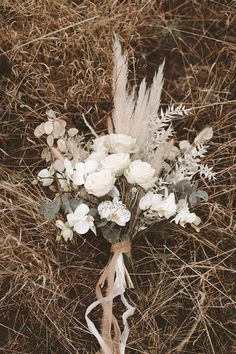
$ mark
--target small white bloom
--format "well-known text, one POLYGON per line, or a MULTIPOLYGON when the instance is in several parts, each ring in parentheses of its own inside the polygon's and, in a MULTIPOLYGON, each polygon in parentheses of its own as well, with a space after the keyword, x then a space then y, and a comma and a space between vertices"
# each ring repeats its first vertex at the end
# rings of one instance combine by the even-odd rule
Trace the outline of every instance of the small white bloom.
POLYGON ((101 161, 101 165, 103 168, 107 168, 112 170, 115 175, 118 176, 122 175, 125 169, 127 169, 130 164, 131 163, 130 158, 128 153, 113 153, 115 154, 111 154, 106 157, 101 161))
POLYGON ((164 217, 167 219, 168 219, 176 213, 177 209, 177 205, 176 205, 174 193, 170 193, 168 197, 166 198, 165 198, 156 205, 153 205, 153 209, 154 211, 158 211, 158 213, 160 217, 164 217))
POLYGON ((75 231, 79 234, 86 234, 89 230, 90 228, 96 235, 96 230, 94 224, 94 218, 90 215, 89 214, 89 208, 86 204, 82 203, 76 208, 74 212, 67 215, 67 219, 70 226, 74 228, 75 231))
POLYGON ((153 210, 157 210, 158 208, 158 206, 162 200, 163 196, 160 194, 154 194, 154 193, 150 191, 144 195, 140 200, 139 204, 139 208, 142 210, 152 209, 153 210))
POLYGON ((185 224, 188 223, 192 224, 192 226, 197 226, 200 224, 201 220, 195 213, 191 213, 189 210, 189 207, 186 201, 184 200, 180 200, 178 204, 178 210, 177 214, 173 220, 174 220, 176 224, 180 224, 183 227, 185 227, 185 224))
POLYGON ((110 221, 114 222, 120 226, 125 226, 128 221, 130 220, 131 214, 129 210, 127 208, 125 204, 124 204, 120 201, 107 201, 100 203, 98 206, 98 212, 101 218, 110 221))
POLYGON ((53 177, 54 171, 53 169, 42 169, 38 174, 38 176, 37 176, 40 182, 42 182, 43 186, 49 186, 53 183, 54 179, 53 177))
POLYGON ((161 217, 166 217, 164 218, 168 219, 176 213, 177 209, 177 205, 176 205, 174 193, 170 193, 169 196, 165 197, 164 196, 160 194, 156 194, 150 191, 145 195, 145 196, 140 199, 139 206, 141 210, 149 210, 154 212, 161 217))
POLYGON ((86 190, 89 194, 92 194, 97 197, 101 197, 109 193, 112 189, 115 183, 115 177, 111 170, 109 169, 103 169, 103 170, 89 174, 86 180, 84 185, 86 190))
POLYGON ((56 226, 61 230, 61 234, 65 241, 72 240, 73 236, 73 232, 68 222, 65 223, 61 220, 56 220, 56 226))
POLYGON ((141 161, 142 160, 136 160, 131 163, 129 167, 125 172, 124 174, 130 184, 137 184, 146 190, 154 186, 156 181, 156 177, 154 177, 155 171, 149 163, 141 161))
POLYGON ((98 166, 98 162, 94 160, 89 160, 85 162, 79 162, 75 164, 75 170, 73 173, 72 180, 75 185, 79 186, 84 184, 86 179, 87 175, 93 172, 95 172, 98 166))

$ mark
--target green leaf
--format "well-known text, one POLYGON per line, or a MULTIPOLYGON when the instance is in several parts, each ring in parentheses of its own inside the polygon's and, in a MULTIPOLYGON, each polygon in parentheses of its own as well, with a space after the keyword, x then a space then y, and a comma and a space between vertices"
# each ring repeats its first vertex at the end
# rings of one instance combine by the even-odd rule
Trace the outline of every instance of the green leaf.
POLYGON ((61 201, 60 197, 56 197, 54 200, 49 202, 42 205, 41 205, 40 209, 41 215, 42 213, 47 220, 52 220, 57 213, 58 213, 60 209, 61 201))
POLYGON ((63 209, 66 214, 71 212, 71 210, 69 198, 69 194, 67 193, 63 194, 61 196, 61 205, 63 209))
POLYGON ((196 190, 191 193, 189 197, 189 201, 191 206, 192 207, 196 206, 200 200, 208 201, 208 193, 204 191, 200 190, 196 190))
POLYGON ((70 208, 71 208, 73 212, 79 205, 83 203, 83 200, 82 199, 78 199, 70 198, 69 201, 70 208))
POLYGON ((103 236, 106 240, 112 244, 119 242, 119 235, 117 230, 110 226, 107 225, 100 228, 100 229, 102 232, 103 236))

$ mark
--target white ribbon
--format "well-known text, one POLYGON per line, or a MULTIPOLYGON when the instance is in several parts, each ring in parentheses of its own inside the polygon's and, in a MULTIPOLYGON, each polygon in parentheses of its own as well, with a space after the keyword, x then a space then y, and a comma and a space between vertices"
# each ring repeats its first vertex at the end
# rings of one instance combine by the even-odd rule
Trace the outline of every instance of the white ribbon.
POLYGON ((129 329, 127 320, 129 316, 133 315, 135 308, 130 305, 125 297, 125 291, 127 287, 126 278, 128 281, 131 288, 132 283, 129 277, 128 272, 125 266, 123 257, 123 253, 120 253, 117 259, 115 267, 115 280, 113 289, 112 293, 107 296, 93 302, 86 310, 85 317, 89 331, 94 335, 99 343, 102 350, 104 354, 113 354, 113 352, 107 345, 101 335, 92 321, 88 317, 91 311, 98 306, 105 302, 111 301, 118 296, 120 296, 122 302, 126 308, 126 310, 122 316, 122 320, 124 328, 120 338, 120 354, 125 354, 125 350, 127 341, 129 334, 129 329))

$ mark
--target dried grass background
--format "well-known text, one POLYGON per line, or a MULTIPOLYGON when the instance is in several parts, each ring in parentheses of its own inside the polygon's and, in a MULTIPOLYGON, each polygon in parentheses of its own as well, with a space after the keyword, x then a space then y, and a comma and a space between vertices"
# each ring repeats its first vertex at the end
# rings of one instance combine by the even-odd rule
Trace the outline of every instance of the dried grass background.
MULTIPOLYGON (((130 81, 139 83, 144 74, 150 80, 162 59, 166 58, 164 92, 162 98, 163 105, 183 103, 194 109, 190 117, 176 121, 177 140, 187 136, 191 139, 203 126, 212 125, 215 133, 209 148, 208 162, 218 173, 216 182, 205 185, 200 179, 199 183, 210 195, 209 201, 198 206, 196 211, 202 218, 204 224, 199 234, 190 228, 183 229, 178 225, 162 222, 147 235, 140 235, 133 244, 134 274, 137 289, 129 292, 130 301, 138 308, 130 321, 131 332, 129 337, 127 353, 164 354, 170 353, 229 354, 236 352, 236 317, 235 306, 236 296, 235 275, 236 271, 235 202, 236 94, 235 83, 236 49, 236 1, 193 0, 179 1, 140 1, 24 0, 1 0, 0 5, 0 82, 1 150, 0 297, 0 353, 43 354, 94 353, 98 348, 96 341, 87 331, 84 318, 85 309, 94 299, 94 289, 99 273, 108 260, 109 246, 105 240, 89 235, 85 237, 76 236, 69 244, 56 242, 56 229, 52 222, 45 221, 39 213, 39 205, 48 197, 43 189, 31 183, 39 169, 44 166, 39 156, 44 144, 33 137, 34 127, 45 119, 45 111, 50 108, 61 114, 70 126, 75 126, 87 134, 86 128, 80 116, 84 113, 97 130, 104 130, 106 117, 111 114, 112 34, 118 33, 130 57, 130 81)), ((98 325, 102 313, 98 311, 92 315, 98 325)))

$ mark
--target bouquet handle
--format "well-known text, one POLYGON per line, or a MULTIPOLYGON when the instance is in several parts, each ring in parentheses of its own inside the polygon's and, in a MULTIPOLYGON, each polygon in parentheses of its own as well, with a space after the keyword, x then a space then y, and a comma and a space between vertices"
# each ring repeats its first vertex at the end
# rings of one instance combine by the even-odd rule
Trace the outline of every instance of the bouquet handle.
POLYGON ((96 286, 96 296, 97 300, 88 307, 85 314, 87 325, 91 333, 95 336, 99 343, 101 348, 97 354, 124 354, 129 333, 129 329, 127 319, 134 313, 135 308, 130 305, 125 297, 125 292, 126 288, 133 288, 133 284, 125 265, 123 255, 124 253, 129 254, 131 253, 131 245, 129 241, 121 241, 123 242, 116 243, 111 246, 111 251, 113 254, 107 265, 102 272, 96 286), (118 322, 113 312, 113 300, 118 296, 120 296, 122 302, 126 308, 126 311, 122 314, 123 328, 124 326, 122 334, 118 322), (101 305, 103 310, 103 314, 100 334, 94 324, 89 318, 90 312, 99 305, 101 305), (105 296, 101 293, 105 283, 107 287, 105 296), (115 335, 112 338, 112 327, 115 335))

